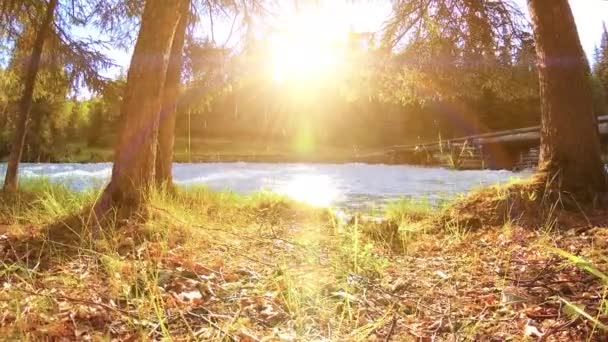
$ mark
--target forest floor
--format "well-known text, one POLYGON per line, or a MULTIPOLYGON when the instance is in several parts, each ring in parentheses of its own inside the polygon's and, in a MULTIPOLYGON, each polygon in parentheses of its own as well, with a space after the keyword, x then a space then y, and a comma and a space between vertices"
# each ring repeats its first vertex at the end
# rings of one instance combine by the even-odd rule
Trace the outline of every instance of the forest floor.
POLYGON ((357 216, 349 222, 339 222, 328 209, 311 208, 268 193, 245 196, 212 192, 198 188, 183 189, 171 198, 158 193, 151 198, 153 217, 144 223, 119 221, 108 227, 102 237, 93 240, 80 228, 80 237, 66 242, 47 232, 50 224, 83 209, 97 197, 96 192, 78 193, 44 182, 28 182, 20 194, 0 197, 0 340, 162 340, 291 341, 385 341, 538 340, 553 341, 606 340, 608 328, 607 272, 608 214, 600 212, 587 213, 565 227, 549 219, 533 230, 510 219, 500 224, 472 228, 459 221, 444 218, 458 203, 435 209, 424 201, 405 200, 388 206, 384 222, 357 216))

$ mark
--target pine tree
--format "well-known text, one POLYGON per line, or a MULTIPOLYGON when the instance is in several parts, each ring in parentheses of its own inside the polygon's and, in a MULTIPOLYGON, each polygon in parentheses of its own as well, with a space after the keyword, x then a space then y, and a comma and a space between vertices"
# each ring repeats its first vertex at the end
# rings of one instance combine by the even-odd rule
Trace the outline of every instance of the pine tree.
POLYGON ((66 136, 69 141, 76 141, 80 138, 82 120, 83 116, 83 108, 82 103, 75 98, 72 98, 72 106, 70 114, 68 119, 66 136))
POLYGON ((599 134, 593 106, 591 83, 589 79, 590 69, 580 41, 572 12, 567 0, 527 0, 532 21, 539 64, 542 121, 541 128, 541 149, 539 165, 539 175, 543 177, 550 186, 583 201, 595 200, 598 196, 606 193, 608 188, 604 166, 601 157, 599 134), (570 63, 562 63, 566 59, 570 63))
POLYGON ((47 6, 45 15, 37 30, 36 37, 24 78, 25 84, 19 104, 19 116, 7 167, 4 183, 4 191, 16 191, 18 179, 18 167, 22 157, 26 136, 28 123, 32 106, 33 95, 40 64, 43 48, 47 37, 51 34, 52 26, 58 2, 57 0, 50 0, 47 6))
POLYGON ((138 37, 128 73, 126 87, 121 109, 122 126, 115 150, 115 157, 111 180, 104 193, 103 200, 97 203, 96 211, 103 216, 106 211, 113 207, 119 208, 127 217, 140 209, 147 199, 151 188, 155 185, 155 169, 159 121, 162 104, 162 92, 166 77, 173 38, 180 18, 180 5, 179 1, 153 0, 146 0, 138 37))
POLYGON ((179 95, 181 84, 181 77, 183 66, 183 52, 190 11, 190 0, 181 0, 181 16, 173 39, 170 58, 164 87, 163 88, 163 100, 159 124, 158 145, 158 149, 156 158, 156 180, 157 184, 169 188, 172 186, 172 171, 176 117, 177 100, 179 95))
MULTIPOLYGON (((12 59, 22 78, 23 88, 19 97, 17 109, 17 121, 13 135, 4 184, 4 191, 16 191, 18 182, 18 170, 24 149, 27 144, 28 126, 35 128, 45 126, 39 121, 43 119, 32 112, 33 102, 39 92, 50 88, 48 84, 41 84, 40 72, 45 63, 59 75, 68 77, 69 84, 72 89, 85 85, 94 90, 101 89, 106 80, 97 72, 114 64, 102 53, 100 47, 105 43, 88 40, 74 35, 72 28, 76 26, 83 26, 96 20, 103 23, 113 17, 102 17, 96 12, 113 8, 107 0, 101 1, 94 6, 88 1, 71 1, 69 5, 57 0, 37 1, 8 0, 0 2, 0 45, 5 41, 14 46, 12 59), (32 34, 31 39, 22 36, 32 34)), ((124 17, 123 13, 115 13, 114 17, 124 17)))
POLYGON ((608 31, 604 22, 602 38, 600 45, 598 49, 596 49, 594 73, 595 75, 600 81, 606 94, 608 94, 608 31))
MULTIPOLYGON (((546 180, 553 190, 569 194, 583 201, 592 201, 608 192, 604 166, 601 159, 599 135, 594 111, 591 84, 589 80, 590 69, 579 39, 572 12, 567 0, 527 0, 532 22, 538 67, 541 104, 541 149, 538 180, 546 180)), ((400 0, 395 2, 393 18, 387 23, 385 41, 391 48, 403 43, 404 37, 416 37, 423 41, 437 32, 442 39, 457 43, 465 43, 472 39, 480 44, 471 44, 473 55, 483 53, 477 48, 486 46, 484 37, 478 35, 487 31, 498 45, 505 43, 516 45, 521 42, 514 42, 507 38, 522 37, 521 14, 511 0, 492 1, 458 0, 449 2, 440 0, 400 0), (471 17, 462 14, 465 9, 473 12, 471 17), (493 30, 483 29, 487 23, 493 30), (487 22, 479 25, 485 17, 487 22)), ((465 57, 462 62, 466 65, 469 56, 462 54, 456 55, 465 57)), ((406 45, 411 46, 417 42, 409 40, 406 45)), ((440 63, 426 63, 433 67, 440 63)), ((414 50, 419 56, 421 50, 414 50)))

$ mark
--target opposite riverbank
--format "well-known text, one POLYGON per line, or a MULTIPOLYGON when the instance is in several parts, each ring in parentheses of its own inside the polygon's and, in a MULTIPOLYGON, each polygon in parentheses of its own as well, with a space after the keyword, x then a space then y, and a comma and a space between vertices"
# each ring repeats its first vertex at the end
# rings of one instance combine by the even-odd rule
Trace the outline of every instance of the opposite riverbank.
MULTIPOLYGON (((192 162, 196 163, 211 162, 267 162, 271 163, 286 162, 331 163, 340 163, 364 161, 364 156, 377 149, 364 149, 330 146, 302 148, 287 144, 268 143, 261 141, 243 141, 239 142, 222 139, 205 139, 201 138, 191 139, 177 138, 175 144, 175 151, 174 160, 179 163, 192 162)), ((111 162, 113 158, 113 148, 109 146, 88 146, 84 144, 67 144, 61 151, 57 151, 51 154, 42 154, 38 156, 30 156, 23 161, 30 162, 82 163, 101 162, 111 162)), ((376 157, 375 161, 369 158, 369 162, 381 162, 382 158, 376 157)))
POLYGON ((356 215, 348 222, 340 222, 330 210, 310 207, 267 192, 246 196, 208 191, 203 188, 182 188, 172 197, 159 192, 152 195, 149 220, 108 222, 102 235, 94 239, 88 235, 94 221, 86 209, 99 195, 94 191, 76 193, 44 181, 27 181, 19 194, 0 196, 0 336, 9 340, 67 339, 72 340, 115 338, 121 340, 162 339, 258 341, 358 340, 503 339, 592 340, 606 338, 606 260, 603 255, 608 242, 606 215, 602 212, 562 212, 556 207, 550 215, 526 215, 514 197, 515 206, 490 208, 494 199, 515 196, 499 186, 480 191, 437 208, 422 200, 404 200, 387 205, 383 221, 368 220, 356 215), (77 214, 80 224, 67 224, 65 218, 77 214), (486 212, 477 216, 473 209, 486 212))
MULTIPOLYGON (((384 164, 409 164, 431 166, 444 166, 453 168, 476 169, 482 168, 480 163, 453 165, 453 156, 440 156, 430 159, 426 156, 418 155, 405 159, 390 151, 390 146, 363 147, 323 146, 310 146, 306 148, 288 144, 269 143, 262 141, 251 141, 243 142, 221 139, 201 138, 191 139, 177 138, 175 144, 175 150, 174 161, 178 163, 250 162, 259 163, 328 163, 332 164, 353 163, 384 164)), ((66 145, 59 151, 34 155, 25 154, 23 162, 58 163, 97 163, 113 161, 113 149, 109 146, 90 146, 72 143, 66 145)), ((0 158, 5 162, 6 156, 0 158)))

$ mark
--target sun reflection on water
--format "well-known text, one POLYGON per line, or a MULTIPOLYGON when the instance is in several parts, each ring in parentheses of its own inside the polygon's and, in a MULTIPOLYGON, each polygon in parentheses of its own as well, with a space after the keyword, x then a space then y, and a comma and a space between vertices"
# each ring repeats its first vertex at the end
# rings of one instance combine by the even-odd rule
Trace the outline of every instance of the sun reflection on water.
POLYGON ((311 205, 319 207, 330 207, 339 198, 340 194, 334 183, 330 177, 323 175, 314 175, 309 174, 305 175, 298 175, 291 178, 288 182, 277 189, 276 191, 298 201, 311 205))

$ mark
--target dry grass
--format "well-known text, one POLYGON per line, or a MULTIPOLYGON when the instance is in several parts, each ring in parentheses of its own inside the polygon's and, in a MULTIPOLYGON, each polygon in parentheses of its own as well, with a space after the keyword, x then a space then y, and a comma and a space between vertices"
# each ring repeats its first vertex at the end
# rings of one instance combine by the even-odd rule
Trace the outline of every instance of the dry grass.
POLYGON ((537 230, 563 230, 576 229, 582 231, 589 227, 608 224, 608 211, 594 208, 592 206, 576 202, 571 196, 548 190, 547 185, 531 181, 520 180, 504 185, 496 185, 480 189, 464 195, 445 208, 438 218, 437 225, 442 227, 448 225, 458 225, 474 230, 491 227, 500 227, 506 224, 514 223, 522 227, 537 230))
POLYGON ((475 340, 507 340, 538 339, 537 333, 547 340, 601 340, 606 336, 602 324, 607 323, 606 284, 585 265, 557 253, 562 249, 590 261, 596 271, 606 272, 606 260, 601 256, 608 244, 608 233, 585 220, 576 224, 587 228, 530 229, 517 220, 497 221, 476 230, 456 220, 437 226, 449 211, 459 207, 459 203, 437 210, 430 203, 405 201, 389 206, 389 221, 377 222, 357 218, 349 223, 338 222, 327 210, 311 208, 268 193, 243 197, 228 193, 214 193, 201 188, 182 190, 170 197, 158 192, 151 199, 152 219, 145 222, 111 222, 98 239, 82 233, 70 243, 49 240, 45 227, 87 207, 96 197, 96 192, 77 194, 45 182, 26 185, 27 192, 3 200, 0 210, 0 340, 77 340, 92 339, 145 340, 149 339, 263 341, 330 341, 475 340))

